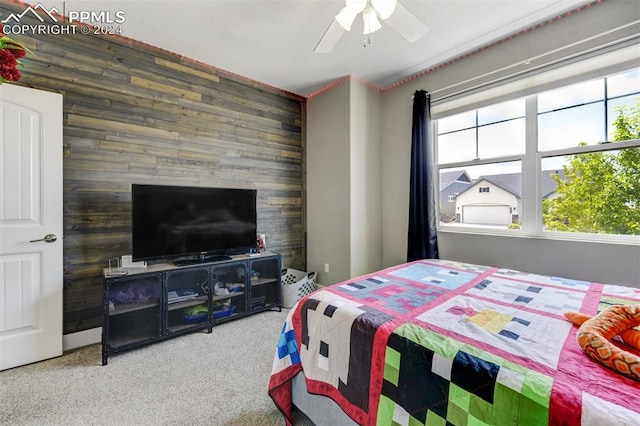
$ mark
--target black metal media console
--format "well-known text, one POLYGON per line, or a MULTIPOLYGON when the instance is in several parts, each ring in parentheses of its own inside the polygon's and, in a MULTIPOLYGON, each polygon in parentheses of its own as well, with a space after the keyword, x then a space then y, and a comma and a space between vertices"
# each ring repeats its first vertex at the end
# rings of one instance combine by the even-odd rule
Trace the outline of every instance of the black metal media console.
POLYGON ((172 264, 153 265, 141 271, 133 270, 126 275, 110 275, 108 270, 104 271, 103 282, 102 364, 106 365, 110 355, 198 330, 206 330, 210 333, 215 325, 267 310, 281 309, 281 259, 279 254, 267 252, 256 256, 245 255, 233 256, 228 260, 180 266, 172 264))

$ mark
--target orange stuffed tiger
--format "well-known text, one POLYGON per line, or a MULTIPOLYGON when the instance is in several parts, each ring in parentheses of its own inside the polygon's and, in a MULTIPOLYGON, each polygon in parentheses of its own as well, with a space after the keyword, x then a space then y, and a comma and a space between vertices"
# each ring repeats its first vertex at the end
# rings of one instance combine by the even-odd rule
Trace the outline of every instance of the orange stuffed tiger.
POLYGON ((640 357, 613 345, 609 340, 618 335, 627 344, 640 350, 640 331, 632 329, 640 324, 640 305, 613 305, 592 318, 576 312, 565 312, 565 317, 580 326, 577 333, 577 342, 587 355, 608 367, 632 379, 640 381, 640 357))

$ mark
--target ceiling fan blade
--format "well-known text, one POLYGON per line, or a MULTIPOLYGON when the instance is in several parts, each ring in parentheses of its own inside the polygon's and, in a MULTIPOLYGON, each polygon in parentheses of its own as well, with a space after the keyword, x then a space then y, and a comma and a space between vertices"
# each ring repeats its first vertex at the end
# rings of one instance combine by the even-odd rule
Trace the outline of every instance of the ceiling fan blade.
POLYGON ((411 12, 398 2, 394 11, 391 16, 387 18, 384 22, 405 38, 412 44, 426 34, 430 29, 411 12))
POLYGON ((334 19, 314 49, 314 53, 330 53, 344 32, 345 31, 339 23, 334 19))

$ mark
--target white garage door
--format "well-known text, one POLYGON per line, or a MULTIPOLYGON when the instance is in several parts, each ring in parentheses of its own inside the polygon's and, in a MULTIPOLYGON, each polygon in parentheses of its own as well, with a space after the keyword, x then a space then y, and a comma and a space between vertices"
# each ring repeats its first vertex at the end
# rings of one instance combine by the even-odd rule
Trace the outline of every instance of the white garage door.
POLYGON ((481 206, 473 205, 471 206, 463 206, 462 222, 472 224, 497 225, 502 225, 507 226, 511 223, 510 206, 500 205, 481 206))

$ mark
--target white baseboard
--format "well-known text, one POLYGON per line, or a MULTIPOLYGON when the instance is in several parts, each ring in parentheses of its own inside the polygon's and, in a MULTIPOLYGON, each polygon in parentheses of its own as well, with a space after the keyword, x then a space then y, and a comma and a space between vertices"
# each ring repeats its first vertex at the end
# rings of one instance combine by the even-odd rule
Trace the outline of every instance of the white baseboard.
POLYGON ((66 351, 85 346, 101 342, 102 338, 102 328, 100 327, 82 331, 74 333, 63 335, 63 351, 66 351))

